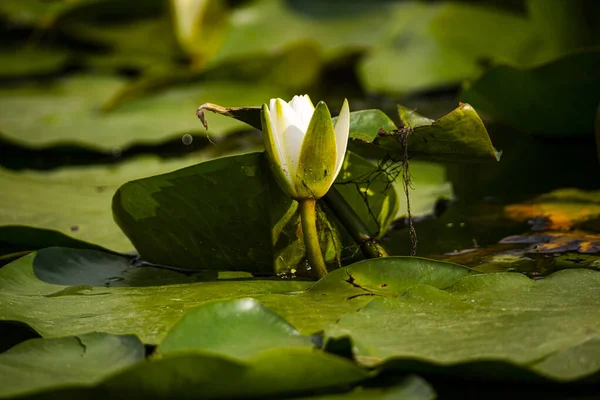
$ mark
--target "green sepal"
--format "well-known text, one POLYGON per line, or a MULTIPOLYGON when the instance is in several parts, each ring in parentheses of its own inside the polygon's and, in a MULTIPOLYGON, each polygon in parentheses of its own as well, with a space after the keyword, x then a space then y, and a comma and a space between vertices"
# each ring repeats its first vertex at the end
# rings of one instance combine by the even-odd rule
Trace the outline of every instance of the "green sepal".
POLYGON ((303 198, 311 198, 318 199, 322 197, 327 193, 335 178, 336 161, 337 157, 336 138, 331 115, 327 106, 322 100, 317 104, 303 141, 296 178, 296 189, 299 195, 303 198))

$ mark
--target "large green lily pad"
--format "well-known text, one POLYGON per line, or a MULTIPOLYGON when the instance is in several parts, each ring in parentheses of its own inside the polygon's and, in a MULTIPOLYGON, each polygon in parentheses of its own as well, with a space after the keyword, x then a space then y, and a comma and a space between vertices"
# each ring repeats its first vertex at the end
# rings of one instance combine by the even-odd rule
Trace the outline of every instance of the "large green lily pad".
POLYGON ((222 399, 280 397, 326 389, 334 390, 366 380, 370 375, 368 371, 345 359, 312 349, 295 348, 268 350, 245 362, 235 360, 198 351, 169 355, 157 360, 141 364, 111 378, 102 384, 99 389, 106 394, 118 394, 125 397, 162 398, 185 398, 222 399))
POLYGON ((211 302, 189 311, 182 318, 168 333, 158 348, 158 352, 164 355, 194 349, 198 349, 224 355, 238 359, 246 359, 255 356, 268 349, 297 347, 311 348, 315 346, 310 337, 302 336, 295 328, 282 318, 253 299, 240 299, 223 301, 211 302))
POLYGON ((323 49, 326 57, 330 59, 355 51, 369 48, 377 41, 382 32, 382 27, 389 18, 390 5, 382 4, 374 9, 368 1, 354 2, 354 13, 351 7, 337 7, 331 12, 318 13, 320 7, 313 7, 311 11, 316 11, 317 15, 302 13, 290 6, 290 2, 279 0, 255 0, 233 10, 230 16, 230 22, 234 28, 230 32, 221 49, 209 63, 218 64, 258 54, 269 55, 279 52, 293 44, 310 40, 323 49))
POLYGON ((545 43, 539 38, 531 24, 524 16, 505 12, 496 8, 451 2, 430 3, 406 2, 394 12, 392 20, 381 40, 359 63, 359 76, 364 87, 370 91, 398 96, 414 92, 457 85, 464 79, 476 76, 481 68, 480 63, 481 59, 487 59, 521 63, 540 58, 545 54, 545 43))
POLYGON ((303 334, 311 334, 324 328, 344 314, 355 311, 372 300, 374 295, 398 295, 414 284, 423 283, 440 288, 446 287, 470 272, 466 268, 453 264, 408 257, 383 258, 365 261, 334 271, 310 290, 305 290, 314 283, 292 279, 258 279, 243 275, 221 272, 218 279, 204 275, 189 276, 161 269, 129 265, 127 258, 91 250, 49 248, 31 254, 0 268, 0 319, 25 321, 45 337, 53 337, 77 334, 98 330, 117 334, 135 332, 145 343, 159 343, 184 312, 211 300, 252 297, 284 317, 303 334), (156 278, 154 284, 164 286, 152 286, 152 276, 156 278))
MULTIPOLYGON (((457 108, 438 120, 431 120, 399 105, 400 118, 405 128, 404 132, 398 132, 398 126, 381 110, 374 109, 350 112, 350 136, 349 148, 373 158, 383 158, 391 156, 395 160, 401 160, 405 150, 401 142, 401 134, 411 133, 407 138, 410 158, 438 161, 465 163, 474 162, 497 161, 500 156, 492 144, 485 126, 476 111, 468 104, 460 104, 457 108)), ((207 128, 209 124, 205 115, 206 111, 241 121, 258 129, 262 129, 260 119, 260 107, 225 107, 212 103, 199 106, 197 113, 200 119, 207 128)))
POLYGON ((98 246, 115 251, 124 252, 132 251, 133 247, 127 238, 113 221, 111 210, 111 197, 120 185, 130 180, 170 171, 193 164, 201 160, 194 157, 164 161, 157 158, 141 158, 125 162, 115 166, 94 166, 63 168, 49 172, 29 171, 12 171, 0 169, 0 184, 4 189, 0 197, 0 250, 2 254, 31 250, 49 246, 90 247, 98 246))
POLYGON ((130 336, 117 336, 95 333, 80 336, 52 339, 34 339, 19 345, 0 356, 1 383, 0 397, 40 398, 88 398, 99 399, 111 397, 178 398, 259 398, 265 396, 282 396, 328 389, 334 390, 366 380, 370 375, 368 371, 345 359, 319 351, 299 348, 268 350, 244 362, 197 350, 168 355, 149 361, 143 361, 143 347, 137 338, 130 336))
MULTIPOLYGON (((562 381, 578 380, 594 374, 597 378, 600 367, 600 313, 598 306, 600 290, 600 273, 584 269, 560 271, 542 280, 535 281, 517 273, 500 273, 465 277, 444 290, 435 289, 427 285, 416 285, 405 292, 401 298, 377 298, 357 313, 343 316, 327 333, 331 338, 350 337, 354 344, 355 355, 365 363, 376 364, 384 361, 392 367, 428 371, 450 367, 465 368, 464 364, 479 363, 477 368, 468 369, 468 375, 488 376, 519 379, 519 374, 514 372, 515 366, 527 369, 540 377, 562 381)), ((527 374, 520 374, 521 379, 527 379, 527 374)))
POLYGON ((47 339, 38 338, 29 340, 17 345, 0 355, 0 398, 11 398, 63 386, 82 387, 91 386, 98 383, 103 379, 144 359, 144 347, 137 337, 131 335, 119 336, 100 333, 90 333, 74 337, 47 339))
POLYGON ((390 157, 394 160, 402 160, 404 154, 403 135, 408 135, 406 139, 410 159, 464 163, 495 161, 499 160, 499 153, 494 149, 485 126, 476 111, 468 104, 461 104, 456 109, 437 120, 433 120, 420 115, 414 111, 399 105, 398 109, 403 129, 386 130, 385 126, 391 127, 394 123, 390 120, 385 125, 376 118, 361 118, 355 126, 351 127, 352 137, 356 139, 354 143, 356 151, 363 151, 371 156, 390 157))
MULTIPOLYGON (((514 272, 472 276, 469 270, 458 265, 411 257, 394 257, 363 261, 333 272, 306 290, 310 283, 293 280, 264 280, 222 275, 221 279, 156 286, 76 285, 71 275, 74 268, 82 278, 85 268, 92 268, 100 282, 103 269, 114 282, 115 269, 108 268, 113 263, 122 262, 118 256, 104 256, 104 266, 87 261, 98 257, 93 250, 45 249, 0 268, 0 282, 4 291, 0 294, 1 318, 26 322, 45 336, 76 334, 100 328, 112 333, 135 332, 148 342, 158 343, 186 310, 211 300, 251 297, 279 314, 306 335, 325 328, 328 340, 351 338, 358 361, 396 369, 450 374, 468 370, 470 375, 514 379, 548 379, 562 381, 593 379, 598 370, 598 293, 600 273, 588 270, 564 270, 537 282, 514 272), (53 271, 53 283, 48 283, 48 269, 53 271), (61 279, 70 285, 59 284, 61 279), (63 261, 68 256, 72 262, 63 261)), ((202 328, 203 337, 189 339, 172 355, 183 355, 194 346, 216 353, 229 351, 218 342, 256 329, 255 323, 249 323, 242 332, 225 334, 231 327, 221 324, 202 328)), ((240 357, 256 345, 263 349, 260 338, 245 341, 240 357)), ((256 318, 274 319, 268 310, 250 307, 247 311, 260 314, 256 318)), ((183 319, 173 331, 183 330, 185 336, 190 322, 183 319)), ((220 318, 218 312, 212 315, 207 314, 203 318, 220 318)), ((275 318, 277 325, 284 322, 275 318)))
POLYGON ((595 50, 576 52, 550 62, 530 68, 521 68, 510 65, 500 65, 491 69, 478 79, 466 84, 461 98, 500 121, 506 122, 525 132, 543 135, 561 136, 593 134, 597 108, 599 102, 597 94, 600 90, 600 82, 597 78, 597 72, 600 68, 600 50, 595 50))
MULTIPOLYGON (((250 153, 244 155, 222 158, 167 174, 130 182, 121 187, 113 199, 113 209, 116 221, 131 240, 144 260, 189 269, 240 270, 271 274, 275 271, 286 272, 300 267, 305 253, 299 222, 297 203, 286 197, 274 181, 261 153, 250 153), (243 199, 238 197, 243 192, 243 199)), ((373 235, 383 233, 392 221, 398 207, 398 197, 383 174, 368 180, 369 174, 375 170, 375 166, 355 154, 349 152, 338 180, 340 188, 349 203, 372 229, 373 235), (366 187, 370 212, 361 193, 366 187), (355 180, 356 185, 347 185, 355 180)), ((340 251, 339 227, 331 225, 325 212, 320 212, 324 234, 322 245, 329 261, 337 261, 340 251)), ((356 243, 345 241, 343 247, 356 246, 356 243)))
POLYGON ((79 1, 59 0, 50 2, 43 0, 5 0, 0 3, 0 13, 11 20, 20 24, 47 27, 58 18, 71 10, 80 6, 97 2, 103 0, 91 0, 79 1))
MULTIPOLYGON (((271 86, 237 82, 200 82, 170 89, 150 96, 123 104, 117 109, 109 113, 104 113, 100 110, 104 103, 127 85, 127 81, 121 78, 98 75, 77 75, 51 82, 12 87, 0 90, 0 138, 25 147, 36 148, 63 145, 75 145, 109 153, 114 152, 120 153, 122 149, 138 144, 156 144, 188 134, 197 135, 206 135, 205 130, 193 115, 193 110, 206 101, 213 101, 228 105, 241 104, 261 104, 272 97, 287 96, 279 89, 271 86)), ((214 120, 208 133, 211 137, 218 138, 234 131, 243 129, 244 125, 234 120, 218 116, 214 120)))
POLYGON ((47 49, 41 48, 20 50, 20 49, 9 48, 7 49, 0 49, 0 59, 2 59, 0 66, 0 78, 6 79, 9 78, 17 78, 26 76, 50 74, 58 71, 65 66, 69 57, 69 52, 53 49, 47 49))

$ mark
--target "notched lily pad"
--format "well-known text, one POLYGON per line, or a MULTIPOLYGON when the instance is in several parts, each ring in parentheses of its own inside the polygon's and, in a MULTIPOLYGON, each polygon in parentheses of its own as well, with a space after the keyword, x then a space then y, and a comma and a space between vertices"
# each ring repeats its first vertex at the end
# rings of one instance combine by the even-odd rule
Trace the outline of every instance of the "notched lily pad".
POLYGON ((46 338, 101 330, 116 334, 135 332, 146 343, 157 344, 161 342, 171 327, 189 310, 210 301, 251 297, 283 317, 304 335, 311 335, 337 320, 341 315, 354 312, 377 296, 399 297, 408 288, 419 282, 443 289, 470 272, 467 268, 454 264, 409 257, 395 257, 367 260, 333 272, 307 291, 315 283, 296 279, 256 279, 246 273, 220 272, 218 278, 186 274, 145 267, 139 269, 123 268, 128 259, 90 250, 60 249, 44 249, 13 262, 0 269, 0 319, 26 322, 46 338), (154 276, 163 286, 148 285, 154 276), (105 285, 112 277, 115 284, 105 285))
MULTIPOLYGON (((130 146, 144 144, 158 144, 187 134, 206 135, 205 129, 192 117, 191 110, 208 100, 229 104, 237 102, 258 104, 276 96, 286 96, 286 90, 266 84, 223 81, 197 82, 171 87, 144 97, 125 102, 110 112, 103 112, 102 107, 114 100, 115 96, 125 91, 129 82, 125 79, 106 75, 79 74, 43 83, 22 85, 0 89, 0 137, 9 142, 28 148, 42 148, 61 145, 72 145, 84 147, 110 154, 117 153, 130 146)), ((211 125, 210 135, 214 138, 223 137, 230 133, 243 129, 244 125, 231 119, 216 117, 211 125)))
POLYGON ((395 159, 402 159, 404 152, 404 140, 407 144, 409 157, 434 161, 456 162, 460 163, 498 161, 501 154, 494 149, 484 124, 477 113, 469 104, 460 104, 458 108, 437 120, 432 120, 402 106, 398 106, 400 116, 405 128, 379 134, 373 141, 372 145, 395 159))
MULTIPOLYGON (((500 153, 495 150, 484 125, 477 113, 469 104, 460 104, 458 108, 436 121, 426 118, 402 106, 398 106, 401 120, 407 129, 400 130, 390 118, 380 110, 374 109, 350 112, 350 148, 360 153, 379 158, 387 156, 400 160, 404 153, 404 148, 401 142, 403 135, 407 135, 409 158, 462 163, 494 161, 499 160, 500 153)), ((198 108, 197 114, 203 124, 207 127, 205 111, 209 111, 242 121, 257 129, 262 129, 260 119, 260 107, 224 107, 214 104, 204 104, 198 108)))
POLYGON ((37 393, 54 388, 65 387, 81 388, 93 386, 108 376, 125 369, 144 359, 144 347, 137 337, 131 335, 123 336, 118 336, 101 333, 90 333, 72 337, 49 339, 36 338, 20 343, 0 355, 0 398, 10 398, 37 393))
POLYGON ((52 246, 62 246, 76 248, 102 248, 120 252, 130 252, 134 250, 132 244, 113 221, 110 204, 112 196, 119 186, 128 181, 149 175, 163 173, 194 164, 201 159, 195 157, 172 160, 161 160, 157 158, 141 158, 127 161, 115 166, 91 166, 62 168, 51 171, 13 171, 0 168, 0 186, 5 189, 0 204, 0 255, 32 250, 52 246))
MULTIPOLYGON (((299 269, 305 255, 296 203, 283 194, 273 179, 261 152, 223 158, 166 174, 127 183, 118 190, 113 199, 113 210, 116 221, 133 243, 143 259, 154 263, 196 270, 241 270, 264 274, 281 273, 299 269), (238 193, 244 193, 244 198, 239 198, 238 193)), ((374 235, 384 231, 394 218, 398 205, 398 198, 384 175, 362 182, 368 170, 375 170, 375 166, 355 154, 348 153, 338 183, 346 195, 349 203, 372 230, 374 235), (369 210, 359 192, 370 186, 368 197, 369 210), (345 185, 357 179, 356 185, 345 185)), ((328 262, 337 263, 342 247, 357 246, 351 240, 340 243, 340 228, 325 209, 319 215, 324 234, 320 241, 328 262)))
POLYGON ((555 273, 543 280, 535 281, 519 274, 505 273, 476 275, 464 277, 442 291, 427 285, 416 285, 410 288, 399 298, 377 298, 357 313, 346 315, 326 332, 329 338, 349 337, 353 341, 355 354, 362 362, 415 372, 463 373, 471 376, 526 380, 546 380, 567 381, 599 379, 600 355, 596 350, 600 334, 600 313, 598 305, 600 290, 600 273, 588 270, 568 270, 555 273), (585 348, 590 351, 577 360, 576 354, 582 356, 585 348))

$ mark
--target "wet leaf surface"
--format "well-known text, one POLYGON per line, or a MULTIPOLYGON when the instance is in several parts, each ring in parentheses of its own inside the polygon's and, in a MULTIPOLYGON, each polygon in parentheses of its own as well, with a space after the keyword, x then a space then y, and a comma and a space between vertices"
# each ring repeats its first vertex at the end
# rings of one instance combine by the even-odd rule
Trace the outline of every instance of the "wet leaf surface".
MULTIPOLYGON (((40 148, 59 145, 74 145, 110 153, 120 153, 123 149, 138 144, 158 144, 187 134, 206 136, 206 131, 193 115, 193 110, 208 100, 227 105, 242 104, 260 104, 275 96, 287 97, 281 90, 272 86, 249 84, 246 91, 243 83, 221 82, 210 82, 174 87, 147 97, 126 103, 110 113, 101 113, 101 107, 118 92, 124 89, 129 81, 114 76, 98 75, 77 75, 43 84, 29 84, 0 90, 0 135, 4 140, 30 148, 40 148)), ((244 125, 231 119, 214 116, 208 133, 216 139, 234 131, 244 129, 244 125)))
POLYGON ((316 347, 310 337, 301 335, 297 330, 280 316, 263 306, 253 299, 242 299, 210 302, 187 312, 177 324, 171 329, 158 347, 157 352, 163 355, 167 355, 190 350, 200 350, 223 355, 236 359, 246 359, 256 356, 267 349, 288 348, 311 348, 316 347))
POLYGON ((513 62, 526 62, 543 56, 544 49, 527 19, 521 15, 503 12, 489 7, 449 2, 433 4, 413 2, 407 2, 398 7, 392 18, 394 23, 389 26, 382 38, 359 64, 359 74, 362 85, 370 91, 396 96, 418 91, 437 89, 459 84, 463 80, 477 75, 481 71, 480 60, 487 59, 513 62))
MULTIPOLYGON (((231 270, 244 270, 270 275, 273 271, 282 272, 300 269, 299 265, 303 260, 305 251, 299 229, 297 204, 285 196, 274 181, 261 153, 250 153, 245 155, 223 158, 166 174, 127 183, 113 197, 113 211, 117 222, 133 243, 143 259, 155 263, 190 269, 231 270), (244 192, 244 202, 235 196, 244 192)), ((397 195, 384 175, 377 176, 373 181, 365 179, 374 172, 375 166, 356 155, 349 153, 338 179, 338 185, 349 203, 375 234, 385 231, 394 218, 398 205, 397 195), (366 208, 363 191, 371 209, 366 208)), ((322 240, 328 262, 336 262, 340 253, 340 225, 331 225, 322 240)), ((334 220, 326 210, 321 214, 324 226, 329 226, 327 220, 334 220)), ((345 248, 357 246, 346 235, 342 244, 345 248)))
POLYGON ((99 333, 89 333, 78 336, 50 339, 31 339, 15 346, 0 355, 0 397, 9 398, 64 386, 79 387, 91 386, 113 374, 123 370, 144 359, 144 348, 141 342, 134 336, 118 336, 99 333))
MULTIPOLYGON (((494 148, 484 125, 476 111, 469 104, 460 104, 459 107, 435 121, 419 115, 403 106, 399 106, 400 119, 407 118, 404 123, 412 129, 407 138, 410 158, 463 163, 494 161, 499 160, 499 154, 494 148)), ((400 160, 404 153, 402 142, 402 133, 391 119, 379 109, 350 112, 350 149, 371 158, 379 158, 390 157, 396 161, 400 160)), ((206 111, 208 111, 242 121, 260 130, 260 107, 225 107, 210 103, 202 106, 197 111, 202 122, 207 124, 206 111)))
POLYGON ((257 279, 241 273, 219 272, 218 278, 208 275, 189 275, 153 268, 127 266, 127 258, 90 250, 50 248, 28 255, 0 269, 0 281, 4 290, 0 293, 0 319, 25 321, 45 337, 54 337, 100 330, 115 334, 135 332, 145 343, 159 344, 171 328, 186 312, 208 301, 252 297, 279 314, 305 335, 313 334, 346 313, 355 311, 377 296, 397 296, 413 285, 422 283, 441 288, 446 287, 470 272, 466 268, 453 264, 408 257, 386 258, 364 261, 333 272, 317 284, 296 279, 257 279), (149 286, 152 276, 165 286, 149 286))
POLYGON ((0 209, 0 251, 4 254, 59 245, 73 247, 102 247, 115 251, 125 252, 132 251, 133 247, 127 238, 119 229, 113 220, 110 205, 111 197, 119 186, 129 180, 149 175, 171 171, 201 161, 193 157, 178 160, 162 161, 156 158, 140 158, 115 166, 95 166, 72 168, 64 168, 48 172, 24 171, 17 172, 0 169, 0 185, 5 188, 1 196, 0 209))
MULTIPOLYGON (((407 139, 408 152, 411 158, 426 159, 437 161, 462 162, 482 162, 499 160, 499 154, 494 148, 483 123, 475 110, 468 104, 462 104, 456 109, 435 121, 418 116, 413 111, 406 124, 414 127, 407 139)), ((374 143, 399 160, 404 151, 400 135, 396 134, 379 135, 374 143)), ((399 105, 401 118, 406 117, 408 110, 399 105)))
POLYGON ((599 292, 600 273, 587 270, 560 271, 542 280, 535 281, 518 274, 490 274, 465 277, 444 290, 434 289, 426 285, 417 285, 408 289, 401 298, 377 298, 356 313, 343 316, 327 333, 329 338, 351 337, 355 354, 359 360, 371 365, 383 363, 392 368, 406 368, 412 371, 427 371, 430 364, 437 370, 472 363, 479 366, 470 370, 470 376, 492 376, 513 379, 531 379, 537 375, 542 378, 569 381, 587 378, 597 379, 600 367, 597 350, 600 330, 597 301, 599 292), (530 370, 533 375, 511 371, 514 366, 530 370), (504 370, 493 363, 508 363, 504 370), (487 368, 484 361, 490 362, 487 368))

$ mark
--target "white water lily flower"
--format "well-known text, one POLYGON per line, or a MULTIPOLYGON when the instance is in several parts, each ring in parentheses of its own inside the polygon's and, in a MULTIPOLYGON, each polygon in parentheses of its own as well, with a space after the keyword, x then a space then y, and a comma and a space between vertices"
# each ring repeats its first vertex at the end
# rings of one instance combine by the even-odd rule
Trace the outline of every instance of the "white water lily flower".
POLYGON ((327 105, 321 101, 314 107, 308 95, 296 96, 288 103, 279 98, 270 100, 269 106, 263 104, 261 113, 264 139, 270 166, 281 189, 296 200, 319 199, 326 194, 341 170, 349 136, 350 113, 347 99, 343 104, 335 128, 327 105))

